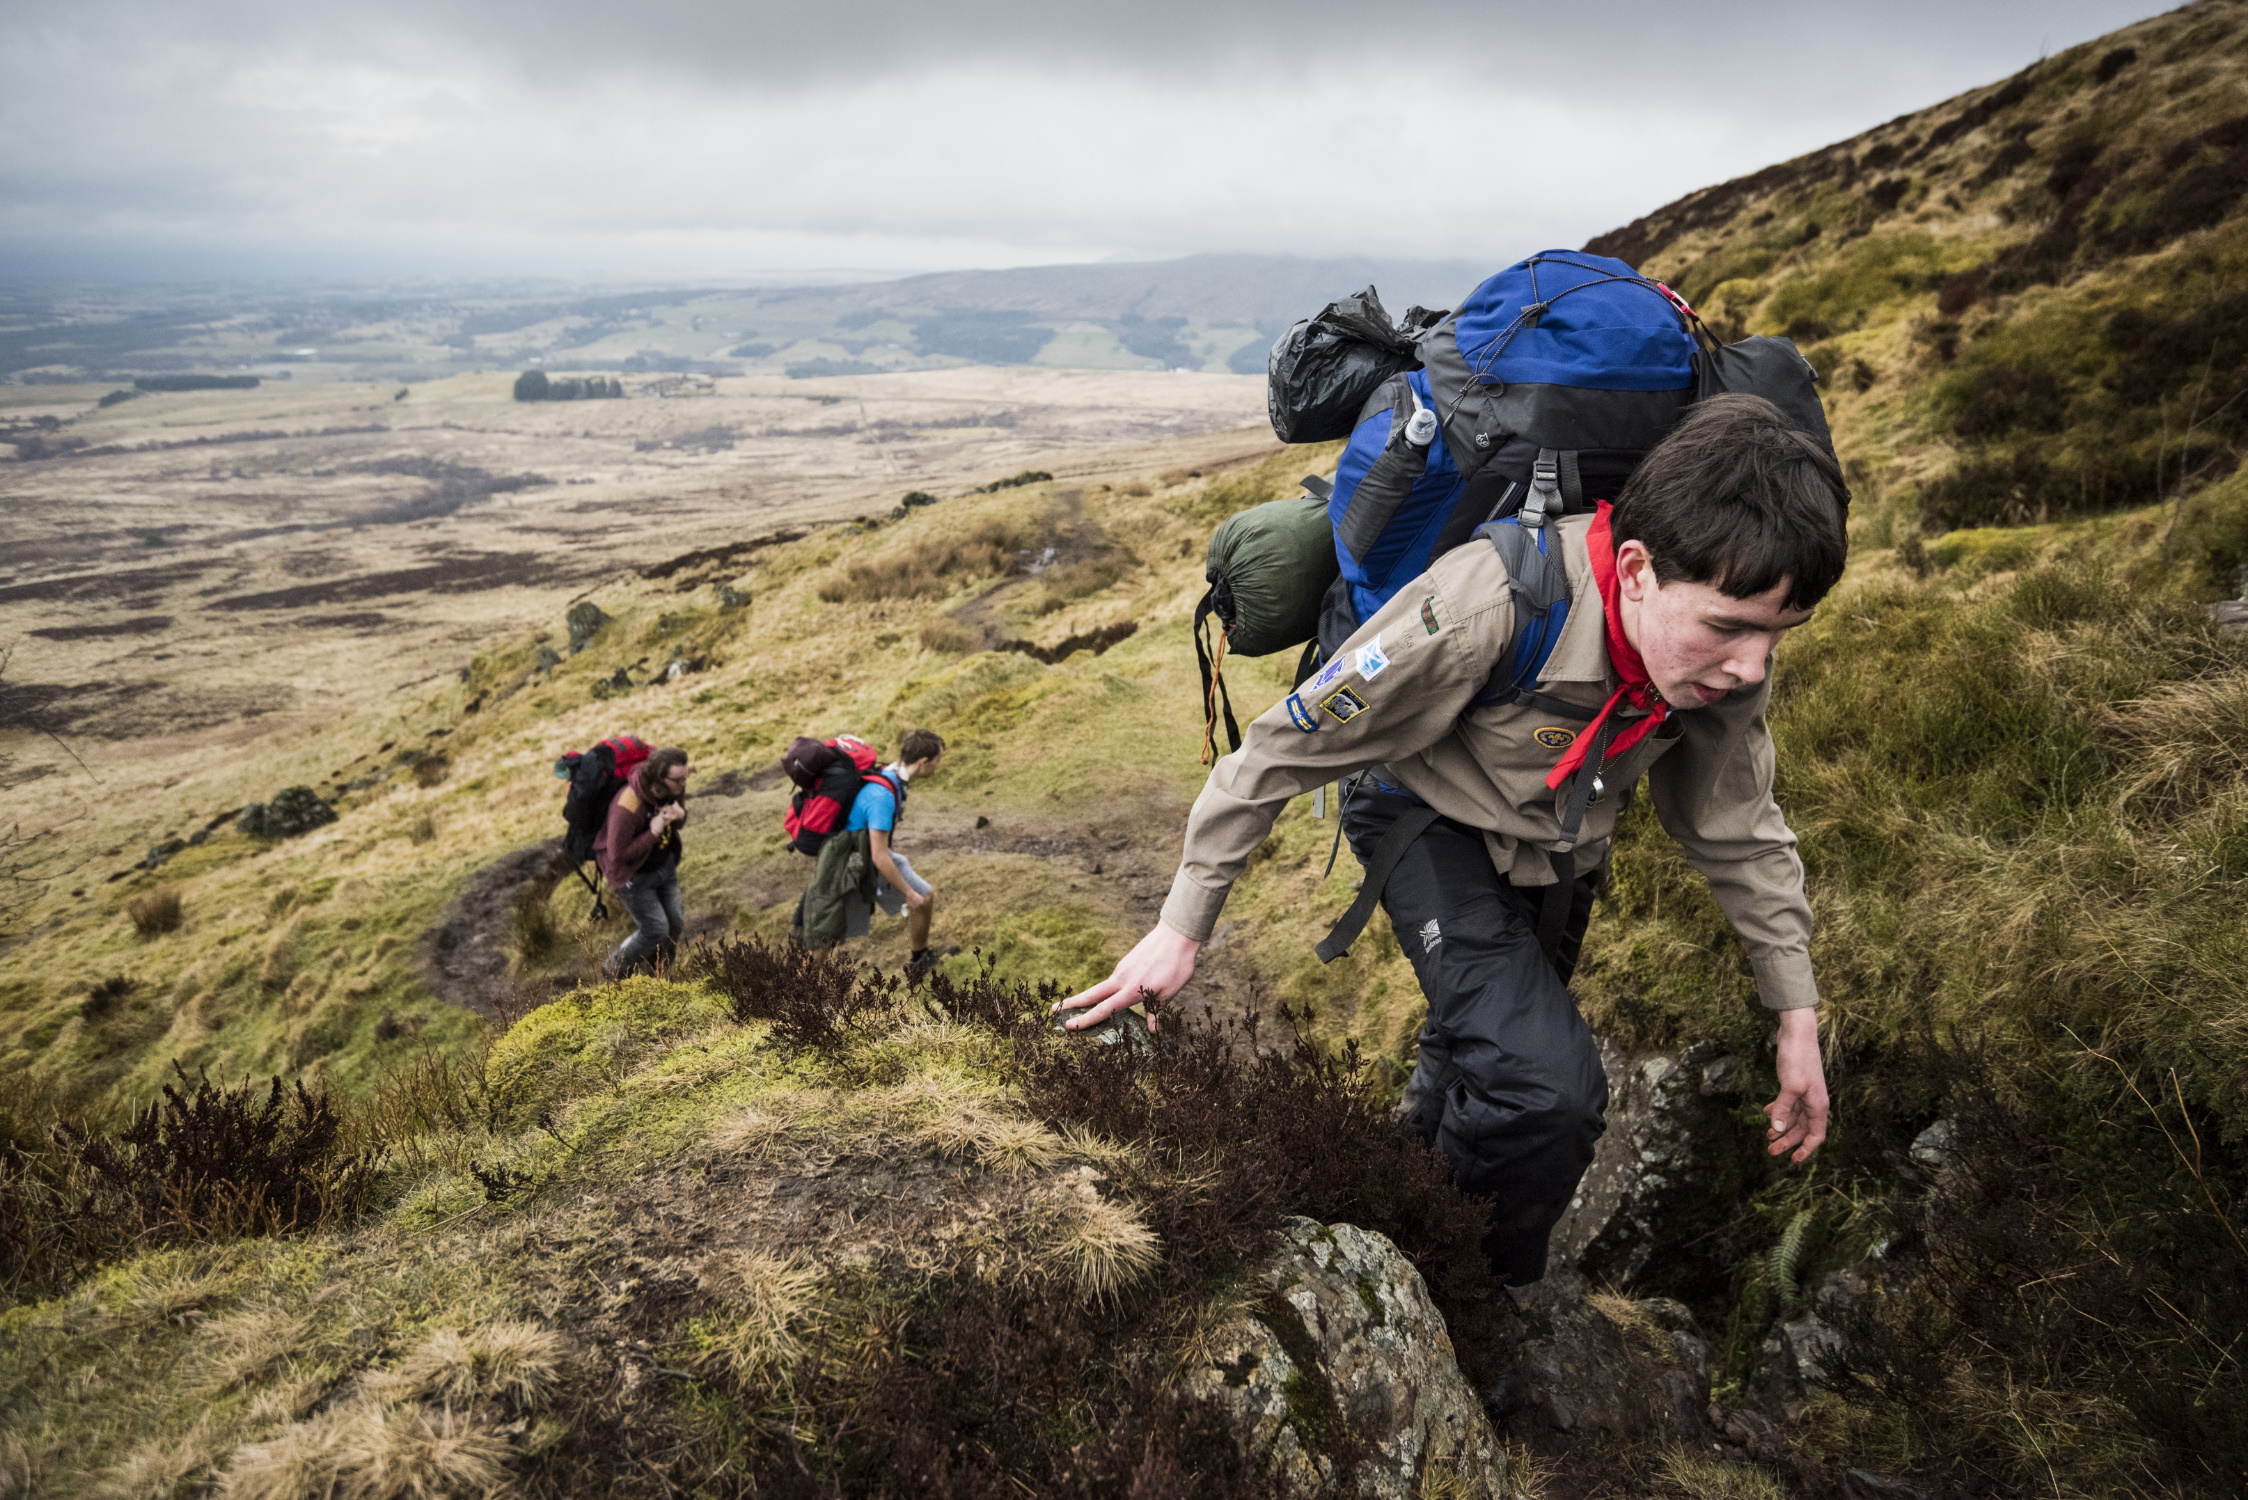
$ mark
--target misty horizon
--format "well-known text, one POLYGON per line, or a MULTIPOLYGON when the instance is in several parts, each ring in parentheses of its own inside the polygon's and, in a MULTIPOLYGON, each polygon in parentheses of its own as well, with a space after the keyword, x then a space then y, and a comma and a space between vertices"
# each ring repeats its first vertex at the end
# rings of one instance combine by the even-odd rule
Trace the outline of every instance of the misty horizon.
POLYGON ((518 278, 778 284, 976 269, 1169 261, 1202 252, 1505 262, 1538 247, 1577 245, 1697 188, 1745 174, 1995 79, 2161 7, 2121 0, 1944 8, 1923 1, 1841 13, 1741 0, 1694 11, 1629 2, 1589 18, 1515 6, 1423 0, 1385 12, 1378 28, 1331 4, 1156 6, 1128 14, 993 1, 943 10, 883 5, 856 17, 847 37, 819 14, 678 0, 622 12, 572 2, 526 17, 504 6, 405 3, 354 16, 241 0, 181 9, 102 0, 14 25, 0 58, 0 278, 169 282, 518 278))

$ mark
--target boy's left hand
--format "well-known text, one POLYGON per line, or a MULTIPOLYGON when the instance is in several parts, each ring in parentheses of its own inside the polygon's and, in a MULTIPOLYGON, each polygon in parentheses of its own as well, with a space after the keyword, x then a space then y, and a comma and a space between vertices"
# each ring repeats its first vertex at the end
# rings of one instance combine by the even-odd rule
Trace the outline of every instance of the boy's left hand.
POLYGON ((1820 1052, 1816 1006, 1781 1012, 1777 1048, 1777 1066, 1780 1095, 1763 1109, 1770 1121, 1768 1151, 1773 1156, 1789 1155, 1797 1165, 1808 1160, 1827 1137, 1829 1103, 1820 1052))

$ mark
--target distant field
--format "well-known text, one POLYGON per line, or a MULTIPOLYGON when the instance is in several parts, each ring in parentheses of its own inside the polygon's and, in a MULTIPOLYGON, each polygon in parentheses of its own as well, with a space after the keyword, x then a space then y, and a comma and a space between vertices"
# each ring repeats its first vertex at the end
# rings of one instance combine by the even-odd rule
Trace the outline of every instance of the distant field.
MULTIPOLYGON (((116 823, 120 847, 139 840, 134 801, 209 755, 231 755, 377 707, 388 695, 449 676, 499 636, 560 626, 568 603, 669 560, 813 523, 888 513, 910 489, 949 495, 1034 467, 1083 478, 1133 467, 1132 450, 1159 444, 1168 465, 1270 450, 1255 378, 1016 368, 815 380, 722 378, 705 395, 526 404, 511 400, 511 375, 464 376, 412 386, 274 381, 257 390, 154 394, 99 408, 109 385, 0 387, 0 431, 53 456, 0 463, 0 649, 7 649, 0 787, 33 787, 81 758, 101 777, 100 824, 116 823)), ((740 576, 723 554, 677 574, 682 589, 740 576)), ((18 795, 27 827, 88 810, 18 795)))

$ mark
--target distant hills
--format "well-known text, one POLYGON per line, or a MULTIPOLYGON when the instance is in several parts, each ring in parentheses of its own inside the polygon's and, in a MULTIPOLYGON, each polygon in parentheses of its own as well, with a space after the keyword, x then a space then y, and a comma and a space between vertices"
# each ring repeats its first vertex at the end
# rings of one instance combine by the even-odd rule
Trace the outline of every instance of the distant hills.
POLYGON ((884 282, 775 288, 660 286, 594 293, 550 284, 330 288, 314 293, 287 287, 114 288, 20 284, 0 289, 0 378, 80 381, 189 370, 411 380, 482 368, 826 375, 992 363, 1086 368, 1261 372, 1271 339, 1291 322, 1371 282, 1391 305, 1449 306, 1495 267, 1464 262, 1209 255, 1173 260, 944 273, 884 282))

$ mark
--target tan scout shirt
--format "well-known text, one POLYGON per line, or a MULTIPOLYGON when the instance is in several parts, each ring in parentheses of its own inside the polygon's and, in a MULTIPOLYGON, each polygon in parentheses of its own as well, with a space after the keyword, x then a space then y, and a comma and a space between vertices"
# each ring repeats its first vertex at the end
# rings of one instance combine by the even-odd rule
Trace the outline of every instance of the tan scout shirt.
MULTIPOLYGON (((1570 786, 1551 791, 1543 781, 1585 724, 1524 704, 1468 707, 1512 645, 1515 610, 1496 548, 1479 538, 1449 553, 1368 621, 1324 671, 1252 723, 1240 750, 1218 761, 1191 812, 1183 857, 1161 919, 1187 937, 1208 940, 1230 889, 1289 798, 1376 764, 1445 817, 1481 830, 1496 870, 1517 886, 1549 885, 1555 879, 1546 852, 1563 850, 1560 829, 1570 786)), ((1605 794, 1586 811, 1575 850, 1576 869, 1589 872, 1605 861, 1624 790, 1646 775, 1659 820, 1710 883, 1716 899, 1744 941, 1765 1006, 1786 1010, 1818 1003, 1808 955, 1811 920, 1794 838, 1772 796, 1774 753, 1766 718, 1770 679, 1711 706, 1673 713, 1657 731, 1608 764, 1605 794)), ((1601 598, 1586 555, 1587 516, 1558 522, 1573 606, 1545 669, 1542 693, 1595 710, 1619 684, 1610 671, 1601 598)))

